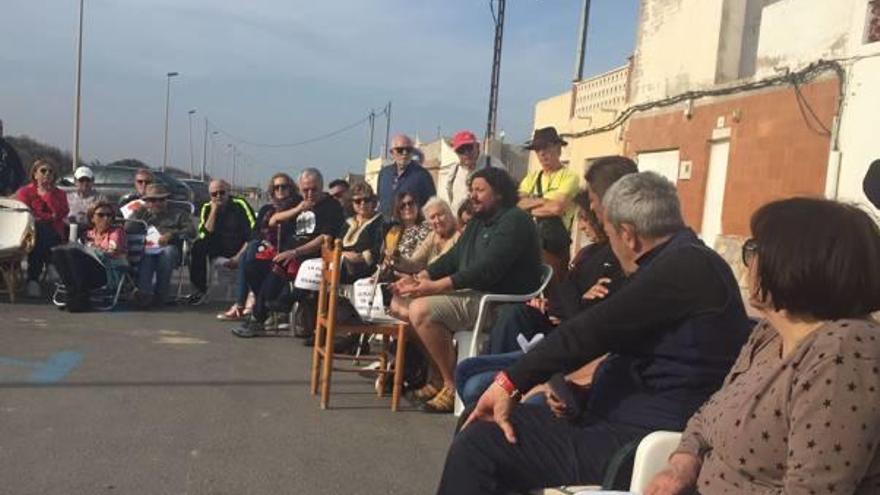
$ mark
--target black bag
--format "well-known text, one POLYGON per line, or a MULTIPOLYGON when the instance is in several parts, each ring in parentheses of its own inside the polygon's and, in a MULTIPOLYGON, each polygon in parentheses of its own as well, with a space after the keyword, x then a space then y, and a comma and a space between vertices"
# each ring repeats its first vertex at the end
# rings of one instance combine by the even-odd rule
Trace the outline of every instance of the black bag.
MULTIPOLYGON (((540 240, 542 249, 551 253, 559 254, 564 253, 569 249, 571 242, 571 237, 561 218, 557 216, 550 217, 535 217, 536 225, 540 240)), ((543 171, 539 171, 533 190, 536 197, 543 198, 543 191, 541 182, 543 171)))

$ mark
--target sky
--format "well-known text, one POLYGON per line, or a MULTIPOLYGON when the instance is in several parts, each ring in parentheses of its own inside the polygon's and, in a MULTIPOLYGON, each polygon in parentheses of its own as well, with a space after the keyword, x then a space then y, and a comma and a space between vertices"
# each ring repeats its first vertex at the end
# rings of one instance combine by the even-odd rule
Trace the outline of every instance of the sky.
MULTIPOLYGON (((232 143, 237 148, 237 184, 257 185, 277 171, 294 172, 308 166, 318 166, 329 179, 353 172, 362 174, 369 141, 366 122, 330 138, 295 147, 265 147, 244 143, 285 144, 300 142, 347 127, 392 102, 391 134, 402 132, 426 141, 467 128, 482 136, 486 125, 494 28, 488 0, 339 0, 332 2, 294 0, 85 0, 82 87, 81 159, 106 163, 121 158, 138 158, 157 168, 162 164, 167 71, 180 72, 171 82, 169 164, 186 170, 190 168, 189 110, 197 110, 192 119, 193 155, 197 168, 202 160, 206 116, 211 121, 208 157, 208 173, 231 179, 232 143)), ((27 135, 69 151, 72 147, 78 2, 74 0, 5 0, 0 23, 0 114, 7 135, 27 135)), ((535 102, 567 90, 573 78, 581 0, 508 0, 506 9, 498 117, 506 141, 520 143, 530 136, 535 102)), ((625 64, 634 47, 639 0, 592 0, 585 75, 597 74, 625 64)), ((384 142, 385 120, 376 120, 375 155, 384 142)))

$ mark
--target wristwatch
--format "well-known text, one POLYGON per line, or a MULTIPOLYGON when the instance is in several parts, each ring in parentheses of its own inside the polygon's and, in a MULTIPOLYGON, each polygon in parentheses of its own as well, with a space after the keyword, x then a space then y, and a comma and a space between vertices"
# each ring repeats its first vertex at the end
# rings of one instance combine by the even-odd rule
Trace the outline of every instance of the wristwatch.
POLYGON ((522 395, 522 393, 518 390, 505 371, 500 371, 502 372, 497 373, 493 382, 498 385, 507 392, 510 398, 515 401, 519 401, 522 395))

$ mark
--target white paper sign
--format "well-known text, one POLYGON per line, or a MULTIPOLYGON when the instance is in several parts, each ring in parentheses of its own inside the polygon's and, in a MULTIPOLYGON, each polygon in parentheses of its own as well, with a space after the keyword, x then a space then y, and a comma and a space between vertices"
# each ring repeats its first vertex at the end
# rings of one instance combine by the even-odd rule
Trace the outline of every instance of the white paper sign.
POLYGON ((314 258, 303 261, 298 271, 294 282, 294 286, 299 289, 313 291, 318 291, 320 287, 323 267, 323 261, 319 258, 314 258))
POLYGON ((159 245, 159 240, 161 235, 158 229, 154 226, 148 226, 146 233, 145 240, 145 254, 158 254, 162 250, 162 246, 159 245))

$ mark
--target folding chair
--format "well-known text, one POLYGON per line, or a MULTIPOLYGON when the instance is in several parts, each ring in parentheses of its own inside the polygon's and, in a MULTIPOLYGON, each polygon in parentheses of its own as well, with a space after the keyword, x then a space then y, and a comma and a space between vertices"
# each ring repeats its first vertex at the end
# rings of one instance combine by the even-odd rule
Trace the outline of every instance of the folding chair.
POLYGON ((379 375, 378 395, 383 397, 385 381, 388 375, 393 375, 393 383, 391 405, 392 411, 397 411, 403 380, 407 323, 382 316, 375 318, 365 318, 363 323, 355 324, 341 323, 337 322, 336 315, 340 287, 339 283, 341 263, 341 241, 325 237, 322 248, 323 269, 319 289, 311 374, 311 394, 316 395, 320 387, 320 408, 328 409, 332 371, 367 373, 364 368, 356 367, 333 366, 333 360, 351 360, 353 355, 334 353, 334 338, 337 333, 381 335, 383 344, 382 349, 378 354, 360 355, 357 359, 379 361, 379 369, 367 371, 379 375), (389 356, 388 346, 390 337, 397 338, 397 346, 393 364, 388 370, 389 356))
POLYGON ((0 198, 0 274, 4 286, 9 295, 11 303, 15 303, 15 292, 18 281, 21 277, 21 264, 28 254, 34 248, 35 240, 35 228, 34 219, 27 205, 17 200, 10 198, 0 198))

